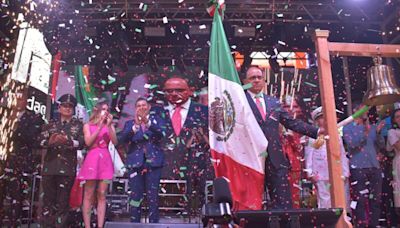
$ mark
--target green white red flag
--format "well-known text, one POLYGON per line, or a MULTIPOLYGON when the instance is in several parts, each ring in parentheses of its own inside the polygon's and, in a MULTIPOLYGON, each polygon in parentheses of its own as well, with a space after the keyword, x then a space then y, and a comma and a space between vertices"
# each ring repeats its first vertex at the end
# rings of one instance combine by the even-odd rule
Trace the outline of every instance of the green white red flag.
POLYGON ((267 148, 268 142, 256 120, 247 100, 236 70, 229 46, 225 34, 220 14, 215 12, 212 26, 211 39, 211 46, 209 56, 209 75, 208 79, 209 107, 209 133, 212 159, 215 172, 217 177, 225 177, 229 182, 234 204, 233 206, 235 210, 261 210, 264 187, 264 163, 265 157, 263 155, 267 148))

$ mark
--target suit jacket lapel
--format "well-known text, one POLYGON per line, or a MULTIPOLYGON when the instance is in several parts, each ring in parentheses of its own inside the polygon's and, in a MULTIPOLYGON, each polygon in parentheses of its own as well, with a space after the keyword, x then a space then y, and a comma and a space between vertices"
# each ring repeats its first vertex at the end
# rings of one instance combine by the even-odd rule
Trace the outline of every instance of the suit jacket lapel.
POLYGON ((166 128, 168 135, 170 134, 168 132, 170 132, 175 135, 172 125, 172 122, 171 117, 169 111, 166 107, 163 107, 164 118, 167 129, 166 128))
POLYGON ((188 112, 186 118, 182 127, 182 129, 187 128, 188 128, 192 125, 194 117, 196 113, 195 113, 193 101, 191 101, 188 112))
POLYGON ((272 105, 270 104, 270 100, 268 96, 264 94, 264 101, 266 108, 266 120, 268 119, 271 114, 272 111, 271 108, 272 105))

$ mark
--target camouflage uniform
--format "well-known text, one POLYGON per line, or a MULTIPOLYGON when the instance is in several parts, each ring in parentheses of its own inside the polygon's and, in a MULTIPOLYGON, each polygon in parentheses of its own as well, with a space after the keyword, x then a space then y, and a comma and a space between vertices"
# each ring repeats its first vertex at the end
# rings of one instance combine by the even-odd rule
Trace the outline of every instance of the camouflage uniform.
POLYGON ((42 131, 39 142, 42 147, 47 148, 47 152, 44 158, 43 170, 42 171, 43 205, 43 210, 42 214, 45 227, 53 227, 55 226, 64 227, 66 222, 69 209, 69 201, 70 191, 73 185, 76 173, 77 159, 77 150, 82 149, 84 145, 83 130, 83 125, 81 121, 73 117, 69 122, 57 120, 51 120, 48 124, 44 125, 42 131), (48 146, 49 138, 53 133, 63 133, 67 136, 68 140, 67 144, 53 147, 48 146))

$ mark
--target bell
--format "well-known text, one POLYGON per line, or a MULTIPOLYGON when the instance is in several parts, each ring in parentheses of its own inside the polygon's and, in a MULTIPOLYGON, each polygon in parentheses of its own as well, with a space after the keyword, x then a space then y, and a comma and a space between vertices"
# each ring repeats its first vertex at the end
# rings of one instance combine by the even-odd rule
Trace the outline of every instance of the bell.
POLYGON ((382 57, 375 57, 374 60, 375 65, 368 69, 367 74, 368 79, 367 83, 367 91, 364 96, 363 103, 367 105, 372 106, 387 104, 392 104, 400 101, 400 88, 396 84, 392 69, 388 66, 382 64, 382 57))

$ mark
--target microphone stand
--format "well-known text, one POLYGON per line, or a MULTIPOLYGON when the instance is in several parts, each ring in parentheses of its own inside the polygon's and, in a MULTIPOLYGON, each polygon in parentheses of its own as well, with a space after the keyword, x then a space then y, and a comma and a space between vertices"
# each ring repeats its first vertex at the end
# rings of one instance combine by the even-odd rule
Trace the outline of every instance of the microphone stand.
POLYGON ((240 221, 239 225, 235 224, 232 220, 229 224, 216 224, 214 223, 214 219, 209 219, 208 224, 204 227, 209 228, 244 228, 245 226, 245 220, 243 217, 240 221))

